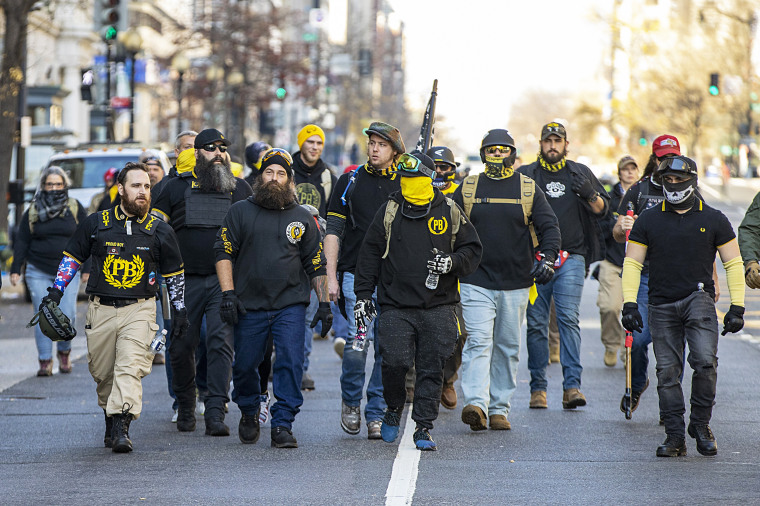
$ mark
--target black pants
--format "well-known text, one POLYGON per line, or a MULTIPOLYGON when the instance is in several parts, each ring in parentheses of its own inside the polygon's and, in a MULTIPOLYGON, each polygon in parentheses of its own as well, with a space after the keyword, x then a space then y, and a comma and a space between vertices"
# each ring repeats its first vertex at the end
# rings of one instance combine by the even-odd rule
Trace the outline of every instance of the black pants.
POLYGON ((454 305, 446 305, 428 309, 410 309, 382 308, 379 321, 380 351, 382 358, 382 380, 384 392, 384 398, 389 409, 402 409, 406 400, 405 379, 408 370, 414 366, 416 370, 415 392, 412 416, 418 426, 429 429, 433 429, 433 421, 437 418, 443 382, 443 365, 453 352, 457 338, 457 329, 454 305))
POLYGON ((467 337, 467 335, 462 314, 462 307, 460 302, 455 305, 459 329, 459 334, 454 351, 445 364, 443 369, 444 381, 444 385, 452 385, 458 377, 458 371, 461 366, 462 360, 462 350, 467 337))
POLYGON ((173 373, 172 384, 179 404, 185 406, 194 405, 196 393, 195 370, 195 353, 199 342, 201 323, 204 313, 206 317, 206 334, 207 380, 208 392, 205 402, 205 412, 207 416, 223 413, 224 404, 229 402, 229 388, 233 355, 233 327, 221 321, 219 309, 221 300, 221 291, 216 275, 185 275, 185 300, 189 322, 189 329, 183 338, 173 341, 169 352, 173 373))

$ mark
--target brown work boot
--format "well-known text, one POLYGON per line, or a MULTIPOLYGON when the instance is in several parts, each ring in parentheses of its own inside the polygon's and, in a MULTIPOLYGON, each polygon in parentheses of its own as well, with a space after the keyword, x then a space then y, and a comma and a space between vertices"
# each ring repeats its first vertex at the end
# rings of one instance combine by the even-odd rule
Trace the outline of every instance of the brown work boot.
POLYGON ((564 390, 563 399, 563 409, 574 409, 577 407, 586 405, 586 400, 584 396, 578 388, 574 388, 564 390))
POLYGON ((551 346, 550 344, 549 357, 549 363, 555 363, 559 364, 560 362, 560 355, 559 346, 551 346))
POLYGON ((617 352, 615 351, 610 350, 606 350, 604 356, 604 364, 608 367, 613 367, 616 365, 617 361, 617 352))
POLYGON ((461 417, 462 421, 470 426, 471 430, 476 431, 487 430, 487 422, 485 414, 478 406, 468 405, 463 408, 461 417))
POLYGON ((546 397, 546 391, 535 391, 531 392, 531 397, 529 405, 530 409, 544 409, 548 408, 546 397))
POLYGON ((506 416, 504 415, 490 415, 489 418, 489 426, 491 430, 511 430, 511 425, 506 416))
POLYGON ((446 408, 450 410, 455 409, 457 405, 457 395, 453 384, 444 384, 443 388, 440 401, 442 405, 446 408))
POLYGON ((37 373, 37 376, 40 377, 52 376, 53 372, 53 363, 52 359, 48 360, 39 360, 39 365, 40 367, 37 373))
POLYGON ((65 374, 71 373, 72 369, 72 365, 70 361, 70 350, 66 351, 58 351, 57 355, 59 363, 59 372, 65 374))

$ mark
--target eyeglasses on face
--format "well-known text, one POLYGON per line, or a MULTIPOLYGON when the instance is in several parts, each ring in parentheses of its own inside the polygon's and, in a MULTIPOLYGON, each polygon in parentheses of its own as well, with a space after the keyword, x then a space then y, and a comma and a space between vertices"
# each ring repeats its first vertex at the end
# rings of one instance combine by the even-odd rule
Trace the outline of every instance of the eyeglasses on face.
POLYGON ((66 185, 62 182, 46 182, 44 185, 45 188, 50 189, 63 189, 66 185))
POLYGON ((222 153, 223 153, 227 152, 228 148, 228 147, 222 144, 217 145, 215 144, 208 144, 203 146, 202 145, 202 149, 208 152, 212 152, 213 153, 217 148, 222 153))

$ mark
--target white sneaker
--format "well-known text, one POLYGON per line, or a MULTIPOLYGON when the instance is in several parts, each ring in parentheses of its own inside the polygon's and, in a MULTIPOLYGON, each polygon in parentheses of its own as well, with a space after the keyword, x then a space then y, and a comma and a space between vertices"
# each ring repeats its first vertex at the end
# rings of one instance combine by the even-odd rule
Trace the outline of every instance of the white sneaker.
POLYGON ((178 411, 179 410, 175 409, 172 416, 171 421, 173 423, 177 423, 178 415, 178 411))
POLYGON ((205 405, 203 401, 199 400, 198 400, 196 404, 196 407, 195 412, 197 416, 203 416, 205 412, 205 405))
POLYGON ((269 392, 267 392, 265 401, 261 401, 260 405, 260 409, 259 420, 260 425, 263 425, 269 421, 270 415, 270 396, 269 392))
POLYGON ((346 344, 346 340, 342 337, 338 337, 333 340, 333 346, 334 350, 342 360, 343 357, 345 344, 346 344))

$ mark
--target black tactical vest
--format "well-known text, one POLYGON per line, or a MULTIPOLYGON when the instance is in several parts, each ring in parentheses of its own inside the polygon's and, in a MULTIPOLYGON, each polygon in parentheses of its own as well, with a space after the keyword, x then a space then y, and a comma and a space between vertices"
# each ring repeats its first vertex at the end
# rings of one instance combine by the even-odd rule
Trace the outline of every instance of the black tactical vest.
POLYGON ((118 207, 99 212, 98 229, 92 242, 91 256, 93 264, 86 292, 93 295, 123 298, 147 298, 155 296, 158 288, 157 277, 157 258, 158 252, 154 250, 154 233, 160 222, 155 216, 149 215, 141 220, 131 220, 131 236, 123 223, 115 221, 115 216, 123 217, 118 207))
POLYGON ((193 179, 184 192, 185 210, 185 217, 184 226, 191 228, 219 228, 222 224, 225 217, 232 203, 232 197, 230 193, 209 193, 200 191, 197 187, 197 183, 193 179))

